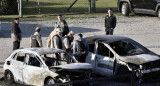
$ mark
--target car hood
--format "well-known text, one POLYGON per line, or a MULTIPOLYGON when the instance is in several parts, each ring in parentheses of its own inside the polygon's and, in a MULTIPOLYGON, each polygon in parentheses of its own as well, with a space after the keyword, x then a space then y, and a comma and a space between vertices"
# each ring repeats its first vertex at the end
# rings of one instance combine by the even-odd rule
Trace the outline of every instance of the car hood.
POLYGON ((56 68, 67 69, 92 69, 93 68, 91 64, 87 63, 73 63, 71 64, 62 65, 56 66, 52 66, 52 68, 56 68))
POLYGON ((146 54, 139 54, 141 55, 127 56, 121 57, 120 60, 124 61, 124 62, 136 64, 138 65, 150 62, 158 60, 160 60, 160 57, 158 55, 146 54))

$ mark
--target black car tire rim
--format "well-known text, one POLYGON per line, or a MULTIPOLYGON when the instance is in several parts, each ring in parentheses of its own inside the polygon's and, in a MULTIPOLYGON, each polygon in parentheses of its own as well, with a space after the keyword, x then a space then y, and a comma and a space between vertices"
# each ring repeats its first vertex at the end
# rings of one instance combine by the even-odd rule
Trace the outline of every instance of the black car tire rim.
POLYGON ((5 77, 4 77, 6 82, 10 84, 12 84, 14 81, 14 77, 12 73, 10 71, 6 71, 5 73, 5 77))
POLYGON ((47 81, 47 85, 51 85, 55 84, 55 82, 53 78, 49 78, 47 81))

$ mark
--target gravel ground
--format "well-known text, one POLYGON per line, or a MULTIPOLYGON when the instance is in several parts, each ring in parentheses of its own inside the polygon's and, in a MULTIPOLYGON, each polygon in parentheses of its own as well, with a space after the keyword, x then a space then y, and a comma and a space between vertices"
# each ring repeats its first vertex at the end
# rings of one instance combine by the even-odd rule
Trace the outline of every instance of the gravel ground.
MULTIPOLYGON (((139 16, 129 17, 118 16, 117 19, 117 25, 115 29, 114 34, 115 35, 125 36, 133 39, 145 46, 152 51, 158 54, 160 54, 160 20, 156 17, 150 17, 146 16, 140 17, 139 16)), ((88 19, 77 19, 79 20, 73 19, 69 19, 65 20, 67 21, 71 31, 72 30, 73 30, 75 34, 80 33, 84 33, 84 37, 86 37, 94 35, 101 35, 105 34, 104 29, 104 18, 90 18, 88 19)), ((30 47, 29 42, 29 38, 32 33, 34 33, 34 29, 38 26, 42 28, 41 32, 43 43, 43 44, 46 48, 47 38, 49 34, 53 29, 54 25, 56 21, 54 20, 52 21, 34 21, 20 22, 20 27, 22 31, 22 36, 23 38, 21 42, 21 47, 26 48, 26 47, 30 47)), ((6 23, 2 23, 2 30, 0 33, 0 72, 2 72, 2 66, 5 59, 9 56, 12 51, 12 41, 10 36, 10 32, 11 24, 10 22, 4 22, 6 23)), ((2 73, 0 73, 0 76, 2 76, 2 73)), ((76 38, 78 37, 75 35, 75 39, 76 38)))

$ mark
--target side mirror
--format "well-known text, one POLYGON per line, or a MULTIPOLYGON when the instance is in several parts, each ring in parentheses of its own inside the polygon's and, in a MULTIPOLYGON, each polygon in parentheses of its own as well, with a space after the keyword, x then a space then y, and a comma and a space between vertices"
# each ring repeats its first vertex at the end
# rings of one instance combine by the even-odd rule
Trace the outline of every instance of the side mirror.
POLYGON ((7 65, 10 65, 10 61, 7 61, 7 65))

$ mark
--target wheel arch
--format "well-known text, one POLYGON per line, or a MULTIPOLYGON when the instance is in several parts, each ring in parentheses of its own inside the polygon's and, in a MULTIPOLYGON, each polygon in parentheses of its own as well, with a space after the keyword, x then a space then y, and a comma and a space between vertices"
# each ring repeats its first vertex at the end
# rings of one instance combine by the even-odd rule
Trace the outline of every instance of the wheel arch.
POLYGON ((133 12, 130 1, 128 0, 119 0, 117 7, 118 5, 118 11, 121 12, 121 8, 123 3, 128 3, 129 7, 129 9, 132 13, 133 12))
POLYGON ((155 15, 157 15, 158 11, 160 8, 160 3, 158 3, 155 10, 155 15))
POLYGON ((8 69, 6 69, 4 73, 4 79, 6 77, 6 73, 9 72, 13 75, 13 83, 16 82, 15 79, 14 75, 12 71, 8 69))
POLYGON ((114 70, 113 74, 116 76, 120 74, 129 73, 129 70, 127 66, 125 65, 120 64, 116 59, 114 62, 114 68, 113 72, 114 70))
MULTIPOLYGON (((8 72, 11 72, 13 75, 14 76, 13 72, 11 70, 7 69, 6 69, 4 73, 5 75, 7 71, 8 72)), ((15 79, 15 78, 14 77, 14 79, 15 79)))
POLYGON ((53 78, 54 77, 48 76, 44 79, 44 85, 46 85, 48 79, 52 78, 55 79, 53 78))

